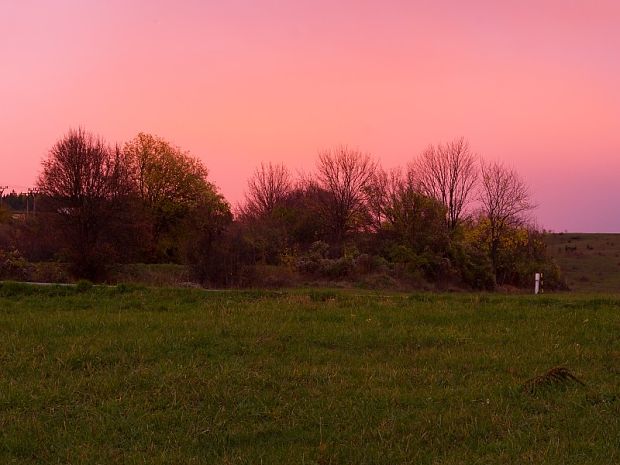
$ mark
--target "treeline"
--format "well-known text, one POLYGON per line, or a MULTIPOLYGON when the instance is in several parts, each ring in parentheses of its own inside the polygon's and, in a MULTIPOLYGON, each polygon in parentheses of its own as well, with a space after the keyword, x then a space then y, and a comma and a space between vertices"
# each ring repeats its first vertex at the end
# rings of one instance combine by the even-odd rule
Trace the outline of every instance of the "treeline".
POLYGON ((30 261, 58 261, 69 264, 73 276, 104 281, 111 267, 121 263, 187 263, 196 282, 217 286, 249 286, 294 284, 298 278, 317 282, 352 281, 384 286, 416 285, 422 282, 477 289, 493 289, 498 285, 529 286, 534 272, 544 272, 548 288, 562 285, 558 269, 547 257, 542 233, 532 226, 527 216, 534 206, 524 182, 515 171, 497 162, 486 162, 473 153, 464 138, 429 148, 405 167, 387 171, 370 155, 344 146, 319 152, 314 173, 295 176, 282 164, 262 163, 249 179, 244 201, 233 209, 209 179, 206 167, 196 158, 159 137, 142 133, 122 146, 111 146, 100 138, 80 129, 70 131, 50 149, 37 182, 36 209, 25 221, 7 214, 6 208, 21 205, 28 199, 14 193, 4 198, 4 211, 0 213, 0 254, 30 261))

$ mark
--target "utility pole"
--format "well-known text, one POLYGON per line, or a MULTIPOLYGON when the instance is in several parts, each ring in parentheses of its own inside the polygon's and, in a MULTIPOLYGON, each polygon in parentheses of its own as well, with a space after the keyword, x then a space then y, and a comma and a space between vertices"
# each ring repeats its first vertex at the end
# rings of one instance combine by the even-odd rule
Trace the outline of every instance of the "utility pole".
MULTIPOLYGON (((32 194, 33 200, 33 216, 36 216, 36 198, 38 193, 39 195, 39 189, 35 188, 29 188, 28 191, 28 195, 27 200, 32 194)), ((28 211, 28 200, 27 202, 27 213, 28 211)))

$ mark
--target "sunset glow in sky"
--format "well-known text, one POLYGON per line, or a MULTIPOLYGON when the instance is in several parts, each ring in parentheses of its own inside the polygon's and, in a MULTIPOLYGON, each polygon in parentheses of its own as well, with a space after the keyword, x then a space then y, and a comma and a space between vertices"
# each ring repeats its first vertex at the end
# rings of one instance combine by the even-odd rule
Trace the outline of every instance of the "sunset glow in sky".
POLYGON ((558 231, 620 232, 620 1, 523 0, 518 2, 437 0, 412 1, 248 1, 0 0, 0 184, 22 189, 34 185, 42 159, 55 141, 71 127, 81 126, 119 144, 141 131, 160 135, 202 159, 210 171, 210 178, 233 204, 241 199, 247 177, 261 161, 285 162, 293 170, 310 171, 318 150, 343 143, 373 154, 386 168, 406 164, 429 144, 465 136, 475 151, 486 158, 502 160, 517 169, 527 181, 539 206, 535 213, 540 226, 558 231))

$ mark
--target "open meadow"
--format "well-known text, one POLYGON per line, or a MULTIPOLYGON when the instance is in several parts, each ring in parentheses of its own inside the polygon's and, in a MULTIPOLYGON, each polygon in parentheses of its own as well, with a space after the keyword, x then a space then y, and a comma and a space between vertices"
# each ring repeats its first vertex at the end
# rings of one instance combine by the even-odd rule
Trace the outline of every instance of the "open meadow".
POLYGON ((620 234, 574 233, 556 233, 546 235, 546 242, 549 253, 559 265, 570 289, 579 292, 596 292, 615 293, 620 294, 620 234))
POLYGON ((355 291, 297 290, 284 292, 250 291, 212 292, 194 289, 156 289, 136 287, 38 287, 4 282, 0 287, 0 463, 140 464, 451 464, 546 463, 561 464, 620 463, 620 297, 587 295, 393 294, 355 291), (586 386, 570 381, 546 385, 543 378, 523 389, 525 381, 558 365, 568 368, 586 386))

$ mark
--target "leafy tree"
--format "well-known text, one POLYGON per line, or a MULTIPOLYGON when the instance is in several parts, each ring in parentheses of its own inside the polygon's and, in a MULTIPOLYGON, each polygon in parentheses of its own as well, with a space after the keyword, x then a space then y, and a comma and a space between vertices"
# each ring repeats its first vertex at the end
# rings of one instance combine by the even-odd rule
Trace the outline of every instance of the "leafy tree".
POLYGON ((177 236, 183 232, 177 229, 188 215, 217 195, 217 190, 207 179, 208 172, 205 166, 197 159, 161 138, 150 134, 139 133, 135 138, 125 144, 123 151, 128 163, 129 174, 138 197, 144 205, 146 216, 149 220, 152 239, 152 253, 155 259, 179 260, 179 253, 177 236))
POLYGON ((497 284, 494 270, 485 244, 484 235, 484 231, 479 222, 471 217, 463 226, 457 230, 455 235, 450 242, 449 254, 452 265, 458 273, 461 283, 474 289, 481 290, 494 290, 497 284))

